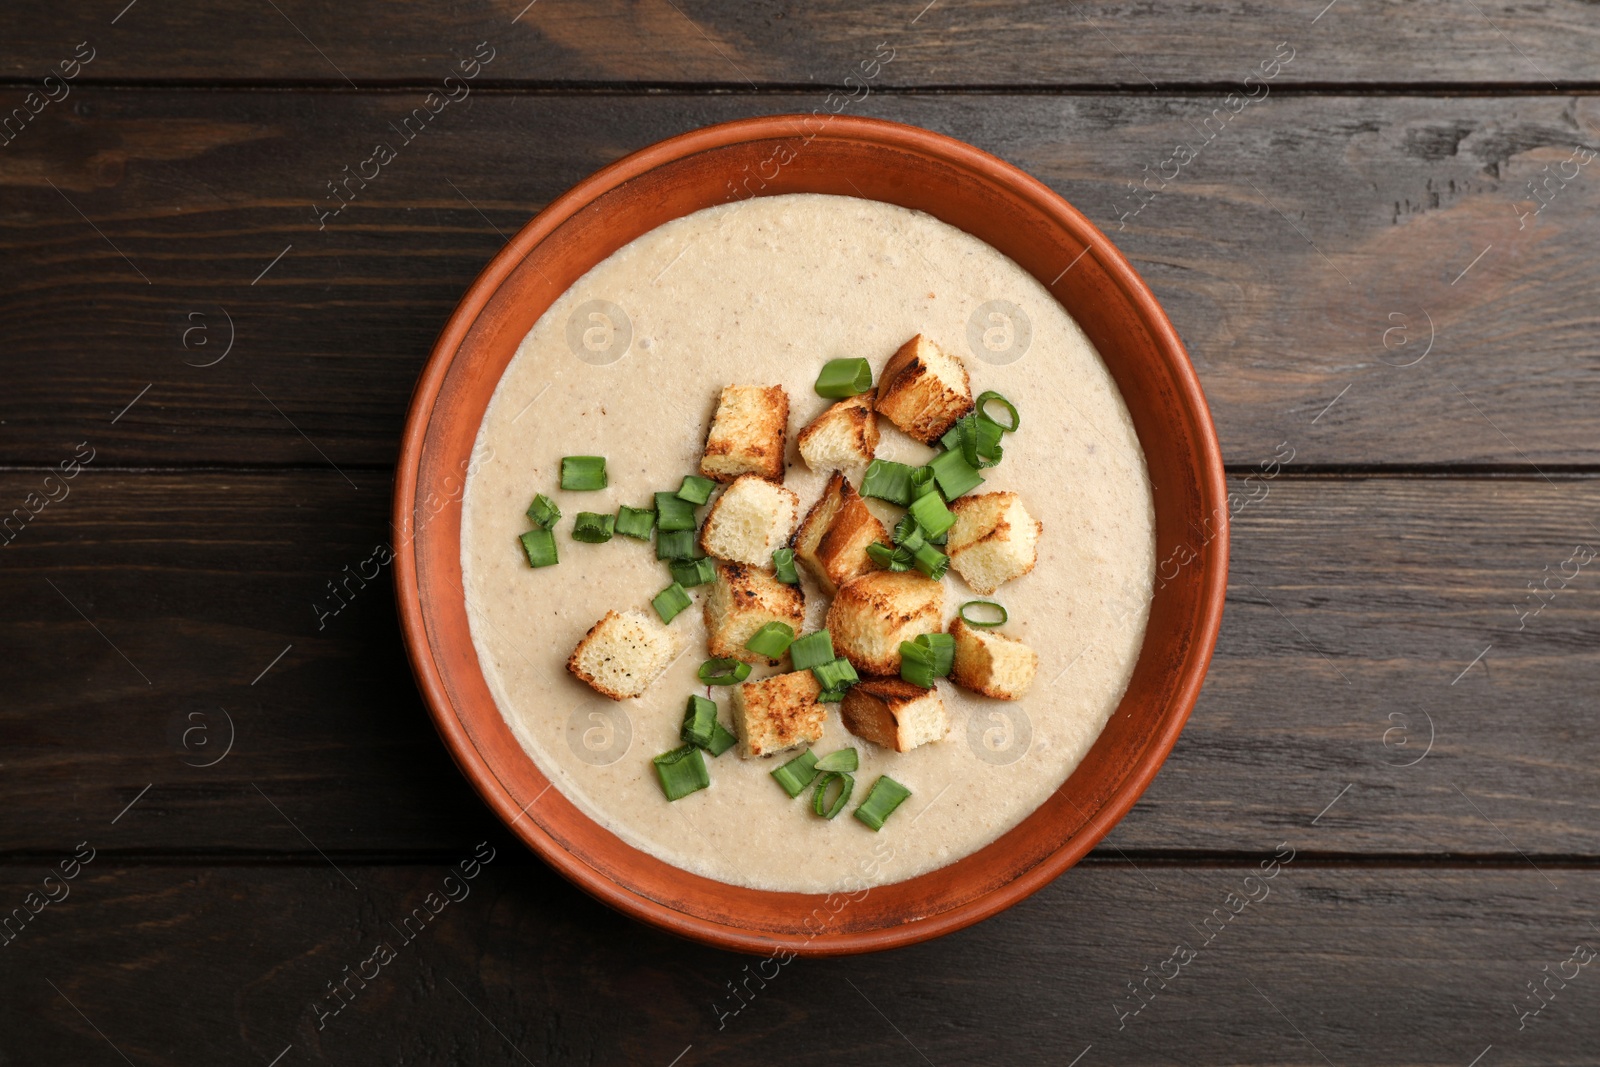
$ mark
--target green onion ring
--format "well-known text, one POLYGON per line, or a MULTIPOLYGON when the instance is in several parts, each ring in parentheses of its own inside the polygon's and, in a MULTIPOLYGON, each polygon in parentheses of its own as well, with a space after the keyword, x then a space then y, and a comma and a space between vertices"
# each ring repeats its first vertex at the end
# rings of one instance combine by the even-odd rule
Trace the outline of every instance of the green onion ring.
POLYGON ((1008 620, 1008 614, 1004 606, 992 601, 974 600, 961 605, 959 616, 967 625, 985 629, 997 627, 1005 624, 1008 620), (968 609, 976 606, 998 610, 1000 618, 994 621, 982 621, 968 617, 968 609))

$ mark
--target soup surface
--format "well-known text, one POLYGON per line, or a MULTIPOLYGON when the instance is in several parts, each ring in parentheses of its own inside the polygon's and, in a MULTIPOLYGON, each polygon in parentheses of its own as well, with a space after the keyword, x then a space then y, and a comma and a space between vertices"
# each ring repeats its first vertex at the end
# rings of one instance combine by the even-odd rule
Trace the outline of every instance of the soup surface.
MULTIPOLYGON (((633 846, 705 877, 760 889, 826 892, 902 880, 957 860, 997 838, 1033 811, 1073 772, 1117 707, 1141 648, 1154 570, 1154 511, 1143 453, 1122 399, 1092 344, 1042 284, 989 245, 925 214, 870 200, 789 194, 713 207, 664 225, 621 248, 581 278, 530 330, 500 382, 483 421, 463 501, 462 564, 474 645, 499 709, 532 759, 575 805, 633 846), (790 756, 741 761, 736 748, 708 762, 712 786, 671 804, 662 796, 651 758, 676 746, 686 697, 707 692, 695 675, 707 655, 701 607, 709 585, 690 590, 696 604, 669 623, 684 652, 641 698, 615 702, 599 696, 564 670, 573 647, 607 610, 642 610, 672 580, 648 543, 621 536, 599 546, 571 540, 574 514, 651 506, 652 496, 695 472, 719 391, 727 384, 782 385, 791 397, 786 485, 800 497, 801 516, 819 496, 828 472, 809 472, 795 450, 796 433, 832 403, 812 390, 826 359, 865 356, 877 372, 900 345, 919 331, 963 360, 975 394, 993 389, 1016 403, 1022 422, 980 491, 1011 490, 1043 525, 1035 570, 997 590, 1011 619, 1001 632, 1027 642, 1040 655, 1038 677, 1023 700, 1002 703, 938 682, 952 725, 945 739, 899 754, 849 735, 832 705, 818 754, 853 745, 861 752, 854 807, 881 773, 913 792, 877 834, 846 814, 830 822, 810 814, 810 792, 791 800, 768 773, 790 756), (530 569, 517 538, 531 526, 523 511, 541 491, 561 506, 557 566, 530 569), (560 458, 577 453, 607 457, 609 488, 585 493, 558 490, 560 458)), ((881 419, 880 457, 919 465, 934 454, 881 419)), ((809 629, 821 627, 828 600, 802 568, 809 629)), ((974 595, 952 569, 945 579, 946 622, 974 595)), ((722 721, 730 725, 727 689, 716 689, 722 721)), ((869 500, 885 519, 898 509, 869 500)))

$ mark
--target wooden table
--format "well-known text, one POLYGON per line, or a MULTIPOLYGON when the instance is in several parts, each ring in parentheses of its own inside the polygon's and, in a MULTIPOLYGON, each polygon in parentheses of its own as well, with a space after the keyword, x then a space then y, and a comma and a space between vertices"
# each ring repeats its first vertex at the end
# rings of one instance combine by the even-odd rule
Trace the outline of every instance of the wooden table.
POLYGON ((1600 523, 1596 302, 1600 16, 1577 0, 1139 4, 908 3, 513 0, 464 4, 97 0, 10 5, 0 46, 0 288, 2 569, 0 908, 13 909, 0 952, 0 1059, 11 1064, 578 1063, 1539 1064, 1600 1062, 1600 926, 1600 739, 1595 732, 1600 523), (1106 231, 1158 293, 1199 367, 1239 492, 1227 617, 1206 690, 1180 743, 1143 801, 1088 860, 1012 911, 936 943, 864 958, 795 962, 762 981, 747 959, 676 941, 595 905, 514 843, 467 788, 425 717, 400 646, 387 574, 329 596, 384 543, 392 460, 411 385, 448 310, 508 235, 555 195, 599 166, 672 133, 739 116, 820 108, 881 44, 894 53, 851 112, 912 122, 970 141, 1040 176, 1106 231), (331 192, 482 41, 479 76, 366 183, 331 192), (397 928, 482 841, 490 862, 409 941, 397 928), (328 991, 348 970, 378 973, 341 1002, 328 991), (1245 883, 1273 853, 1291 857, 1267 883, 1245 883))

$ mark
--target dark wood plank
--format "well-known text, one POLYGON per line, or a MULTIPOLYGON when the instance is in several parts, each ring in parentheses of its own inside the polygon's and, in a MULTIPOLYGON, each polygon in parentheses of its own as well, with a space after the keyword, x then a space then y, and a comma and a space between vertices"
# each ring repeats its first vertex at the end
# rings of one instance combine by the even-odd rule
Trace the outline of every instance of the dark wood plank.
POLYGON ((837 85, 885 42, 896 56, 876 80, 894 87, 1058 85, 1139 87, 1177 83, 1239 83, 1284 40, 1297 50, 1284 81, 1357 84, 1593 84, 1597 30, 1591 11, 1575 0, 1559 0, 1531 9, 1500 0, 1473 5, 1427 0, 1397 6, 1252 0, 1182 6, 1103 2, 1059 4, 987 0, 862 6, 839 0, 718 4, 708 0, 586 0, 582 3, 517 0, 450 5, 364 2, 329 7, 298 0, 265 5, 219 0, 173 5, 104 0, 93 5, 50 5, 33 0, 10 12, 7 47, 0 73, 13 78, 42 78, 87 37, 98 51, 82 77, 125 80, 380 82, 438 80, 482 40, 499 50, 488 76, 524 84, 807 85, 837 85))
MULTIPOLYGON (((385 536, 387 486, 377 472, 356 472, 357 490, 331 472, 144 474, 87 471, 3 548, 0 686, 11 696, 0 711, 1 851, 49 848, 102 809, 114 813, 152 786, 117 825, 119 848, 261 852, 345 851, 456 848, 494 826, 449 761, 419 703, 396 633, 387 570, 319 630, 316 605, 332 606, 326 584, 358 570, 385 536), (210 768, 227 737, 225 709, 237 732, 232 753, 210 768)), ((1600 819, 1600 742, 1586 726, 1600 662, 1594 624, 1600 588, 1589 565, 1536 616, 1525 585, 1558 575, 1576 543, 1596 544, 1600 486, 1593 480, 1331 480, 1280 478, 1234 487, 1249 503, 1237 518, 1229 600, 1220 646, 1199 705, 1167 766, 1103 851, 1233 851, 1316 825, 1321 849, 1349 853, 1593 856, 1600 819)), ((21 503, 43 475, 16 471, 0 475, 0 499, 21 503)))
MULTIPOLYGON (((415 376, 455 300, 509 234, 552 196, 625 151, 705 123, 808 105, 808 98, 476 96, 446 112, 322 230, 316 210, 343 167, 359 162, 417 95, 82 92, 71 111, 48 112, 0 157, 0 179, 12 185, 0 218, 0 338, 10 358, 0 413, 0 461, 50 463, 87 436, 119 463, 388 464, 415 376)), ((872 97, 862 110, 965 137, 1041 176, 1089 214, 1134 261, 1168 309, 1200 369, 1230 460, 1248 466, 1293 436, 1302 462, 1329 464, 1591 464, 1600 459, 1600 376, 1592 375, 1591 280, 1600 262, 1600 186, 1586 169, 1520 232, 1515 204, 1534 173, 1565 160, 1596 121, 1588 102, 1554 98, 1481 99, 1273 98, 1230 124, 1170 188, 1136 215, 1125 185, 1194 134, 1214 102, 1165 98, 872 97)))
MULTIPOLYGON (((940 941, 874 957, 787 962, 734 956, 674 940, 609 912, 508 848, 443 897, 451 867, 123 867, 101 854, 5 948, 8 965, 0 974, 6 1051, 27 1049, 29 1062, 176 1064, 280 1063, 666 1064, 870 1062, 887 1064, 1018 1063, 1089 1063, 1466 1064, 1492 1044, 1494 1063, 1591 1064, 1600 1033, 1594 973, 1569 960, 1600 942, 1587 919, 1600 879, 1592 870, 1488 869, 1414 871, 1317 866, 1303 858, 1314 829, 1289 839, 1270 880, 1255 865, 1193 869, 1081 866, 1011 911, 940 941), (1547 988, 1555 996, 1519 1031, 1519 1005, 1537 1003, 1525 985, 1563 971, 1547 988), (440 912, 401 937, 400 924, 433 893, 440 912), (351 982, 340 1013, 327 986, 380 960, 351 982), (1129 983, 1148 979, 1151 998, 1137 1015, 1129 983)), ((9 906, 43 885, 44 866, 0 871, 0 891, 9 906)), ((63 843, 62 857, 84 836, 101 846, 115 835, 100 826, 63 843)))

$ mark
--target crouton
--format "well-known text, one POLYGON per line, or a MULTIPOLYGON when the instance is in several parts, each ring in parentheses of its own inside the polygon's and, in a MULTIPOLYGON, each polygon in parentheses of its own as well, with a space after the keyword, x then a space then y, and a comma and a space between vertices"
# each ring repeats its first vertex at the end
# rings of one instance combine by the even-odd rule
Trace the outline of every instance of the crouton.
POLYGON ((961 417, 969 413, 974 406, 967 372, 959 359, 919 333, 892 355, 881 373, 877 393, 876 410, 909 436, 931 446, 961 417))
POLYGON ((747 650, 744 644, 762 627, 771 622, 785 623, 798 635, 804 627, 804 596, 799 587, 785 584, 761 570, 738 563, 717 565, 717 576, 704 604, 704 616, 710 655, 714 657, 732 657, 754 664, 775 664, 780 662, 747 650))
POLYGON ((847 689, 840 708, 843 724, 852 734, 879 746, 898 752, 904 752, 929 742, 941 740, 948 733, 949 721, 938 688, 925 689, 899 678, 866 679, 847 689))
POLYGON ((820 473, 834 469, 867 465, 873 459, 879 440, 879 431, 873 409, 873 398, 870 392, 833 404, 797 435, 797 448, 806 465, 812 470, 820 473))
POLYGON ((947 550, 953 568, 973 590, 981 595, 990 595, 1005 582, 1029 573, 1036 564, 1038 538, 1042 532, 1042 525, 1031 517, 1015 493, 994 492, 958 498, 949 505, 957 519, 949 532, 947 550))
POLYGON ((795 556, 814 575, 829 596, 834 595, 841 585, 876 568, 866 551, 866 546, 874 542, 891 545, 888 533, 843 475, 835 471, 821 496, 808 512, 795 537, 795 556))
POLYGON ((1017 700, 1026 694, 1034 679, 1038 663, 1037 654, 1026 644, 1016 639, 988 630, 971 627, 959 617, 952 622, 948 632, 955 638, 954 663, 950 678, 957 685, 985 696, 1003 700, 1017 700))
POLYGON ((706 442, 700 466, 702 474, 720 482, 730 482, 743 474, 754 474, 772 481, 781 481, 784 473, 784 446, 789 408, 787 393, 780 387, 736 386, 725 387, 722 391, 706 442))
POLYGON ((943 617, 943 585, 915 571, 898 572, 873 571, 841 586, 826 616, 834 647, 862 674, 898 675, 901 665, 900 644, 922 634, 940 631, 943 617))
POLYGON ((807 670, 773 676, 759 681, 744 683, 734 687, 730 702, 736 732, 740 739, 741 758, 764 757, 806 743, 814 743, 822 738, 827 706, 816 701, 821 691, 819 684, 811 671, 807 670))
POLYGON ((742 475, 724 490, 712 506, 701 531, 701 545, 708 554, 717 558, 771 569, 773 552, 786 544, 798 520, 798 498, 791 490, 753 475, 742 475))
POLYGON ((678 653, 677 641, 668 629, 655 618, 636 611, 621 613, 609 611, 587 633, 574 650, 566 664, 569 672, 612 701, 640 696, 669 665, 678 653))

